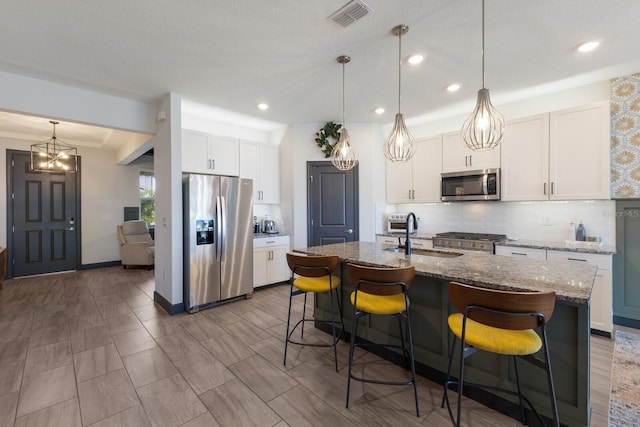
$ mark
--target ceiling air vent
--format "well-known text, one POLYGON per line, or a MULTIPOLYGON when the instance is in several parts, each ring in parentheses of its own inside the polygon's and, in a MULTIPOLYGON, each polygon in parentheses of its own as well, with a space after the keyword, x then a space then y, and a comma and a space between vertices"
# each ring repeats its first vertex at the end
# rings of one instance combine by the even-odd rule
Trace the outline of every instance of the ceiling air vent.
POLYGON ((353 0, 328 17, 327 19, 342 28, 344 28, 353 23, 357 20, 365 16, 370 12, 374 12, 374 9, 363 1, 361 0, 353 0))

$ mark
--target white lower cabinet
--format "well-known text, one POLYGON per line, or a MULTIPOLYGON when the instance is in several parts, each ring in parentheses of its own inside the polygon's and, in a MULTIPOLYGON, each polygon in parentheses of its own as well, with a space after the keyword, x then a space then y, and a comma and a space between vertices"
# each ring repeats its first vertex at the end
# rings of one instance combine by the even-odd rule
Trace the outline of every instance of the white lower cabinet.
POLYGON ((520 257, 528 257, 533 259, 560 260, 578 262, 584 262, 594 265, 598 267, 591 295, 590 304, 590 325, 592 329, 608 333, 612 333, 612 256, 605 254, 597 254, 555 250, 550 250, 531 248, 526 248, 503 246, 496 246, 496 255, 520 257))
POLYGON ((290 249, 290 236, 276 236, 267 238, 257 238, 253 240, 253 288, 285 281, 290 278, 290 274, 286 259, 286 255, 290 249))
POLYGON ((509 256, 545 260, 547 259, 547 254, 545 249, 527 248, 504 246, 496 246, 495 251, 495 255, 509 256))
MULTIPOLYGON (((403 235, 393 236, 376 236, 376 243, 382 244, 393 245, 397 246, 399 242, 398 238, 400 238, 400 244, 404 245, 406 240, 403 233, 403 235)), ((410 237, 411 244, 412 248, 427 249, 433 249, 433 244, 432 240, 428 239, 423 239, 410 237)))
POLYGON ((598 267, 592 291, 591 297, 590 316, 591 328, 600 331, 611 333, 613 328, 612 315, 612 256, 604 254, 593 254, 551 250, 547 250, 547 260, 567 260, 577 262, 585 262, 594 265, 598 267))

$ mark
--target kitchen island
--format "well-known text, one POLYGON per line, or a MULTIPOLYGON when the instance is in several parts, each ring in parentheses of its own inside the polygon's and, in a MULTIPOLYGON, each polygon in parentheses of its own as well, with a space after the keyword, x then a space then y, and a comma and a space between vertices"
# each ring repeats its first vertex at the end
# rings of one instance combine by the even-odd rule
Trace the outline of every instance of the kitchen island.
MULTIPOLYGON (((458 251, 459 257, 437 251, 416 251, 408 257, 401 252, 388 252, 388 246, 366 242, 346 243, 298 249, 294 251, 314 255, 337 254, 343 262, 379 267, 402 267, 412 265, 416 268, 416 277, 409 291, 411 316, 414 329, 414 346, 419 373, 442 384, 447 368, 451 336, 448 330, 447 317, 453 310, 448 301, 447 288, 449 280, 494 289, 524 291, 537 291, 554 290, 557 296, 556 308, 547 329, 561 424, 572 426, 585 426, 590 424, 589 333, 589 300, 597 268, 590 265, 565 261, 548 261, 514 258, 469 251, 458 251)), ((486 353, 480 353, 468 361, 465 371, 469 381, 496 385, 515 384, 512 362, 508 358, 486 353)), ((550 418, 551 414, 545 377, 540 369, 525 362, 519 364, 520 378, 525 393, 540 412, 550 418)), ((400 344, 396 322, 389 318, 373 316, 367 326, 359 329, 359 336, 368 341, 400 344)), ((516 397, 503 395, 497 398, 487 392, 473 392, 471 397, 513 416, 518 416, 516 397)), ((348 297, 353 288, 342 276, 342 300, 347 331, 351 330, 352 307, 348 297)), ((318 318, 328 318, 329 299, 319 294, 314 307, 318 318)), ((389 352, 384 356, 392 360, 402 360, 397 353, 389 352)))

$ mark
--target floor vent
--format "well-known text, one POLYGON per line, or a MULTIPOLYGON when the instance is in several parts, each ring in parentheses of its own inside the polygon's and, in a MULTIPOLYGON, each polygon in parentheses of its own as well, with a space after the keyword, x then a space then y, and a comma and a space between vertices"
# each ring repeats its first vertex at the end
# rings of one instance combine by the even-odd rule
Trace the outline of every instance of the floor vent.
POLYGON ((345 28, 359 19, 374 11, 374 9, 363 1, 361 0, 352 0, 327 18, 330 21, 342 28, 345 28))

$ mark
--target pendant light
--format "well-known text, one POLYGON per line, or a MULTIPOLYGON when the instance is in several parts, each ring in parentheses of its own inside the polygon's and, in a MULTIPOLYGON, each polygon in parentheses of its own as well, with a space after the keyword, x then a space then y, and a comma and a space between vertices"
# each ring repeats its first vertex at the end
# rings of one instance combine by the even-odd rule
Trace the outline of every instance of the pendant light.
POLYGON ((56 125, 60 123, 56 121, 49 121, 53 126, 52 138, 41 143, 31 145, 30 153, 31 161, 30 167, 32 171, 65 173, 63 172, 77 172, 77 148, 74 147, 59 140, 56 135, 56 125))
POLYGON ((384 147, 384 151, 385 157, 393 162, 405 162, 411 159, 415 153, 416 149, 416 144, 415 139, 408 130, 404 122, 403 116, 401 112, 401 66, 402 62, 401 51, 401 37, 408 32, 409 27, 405 25, 397 25, 390 31, 394 36, 398 36, 399 42, 398 71, 398 112, 395 117, 395 123, 390 135, 386 140, 384 147))
POLYGON ((349 56, 343 55, 337 58, 337 62, 341 64, 343 69, 342 72, 343 81, 342 88, 342 107, 343 115, 342 126, 340 130, 340 136, 338 141, 334 146, 331 153, 331 162, 338 170, 350 170, 358 164, 358 157, 350 143, 350 140, 348 132, 346 128, 345 113, 345 64, 349 63, 351 59, 349 56))
POLYGON ((476 107, 464 123, 462 129, 462 138, 467 147, 475 151, 481 151, 493 149, 498 146, 502 139, 504 134, 505 126, 504 118, 492 104, 489 95, 489 89, 484 88, 485 82, 485 68, 484 59, 485 31, 484 0, 482 0, 482 88, 478 91, 476 107))

